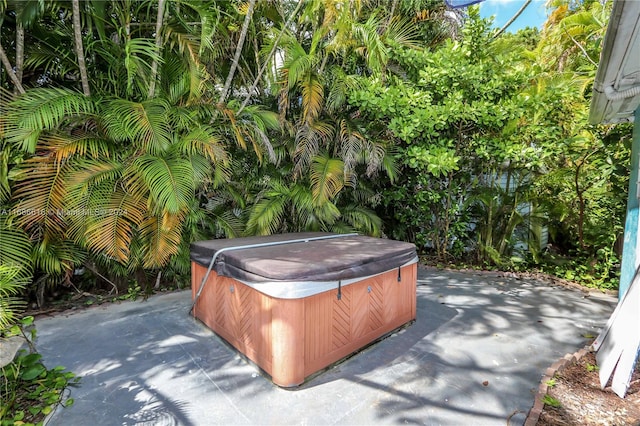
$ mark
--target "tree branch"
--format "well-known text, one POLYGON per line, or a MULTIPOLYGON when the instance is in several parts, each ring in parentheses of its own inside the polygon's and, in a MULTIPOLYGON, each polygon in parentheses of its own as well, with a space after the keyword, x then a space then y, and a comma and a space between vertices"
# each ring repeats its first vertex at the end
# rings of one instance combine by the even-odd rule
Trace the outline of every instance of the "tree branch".
POLYGON ((6 54, 2 46, 0 44, 0 59, 6 70, 9 76, 9 77, 20 94, 24 94, 25 91, 21 83, 18 79, 6 54))
POLYGON ((599 65, 596 62, 592 60, 588 53, 584 48, 563 26, 563 30, 569 37, 574 43, 582 52, 589 62, 596 67, 599 65))

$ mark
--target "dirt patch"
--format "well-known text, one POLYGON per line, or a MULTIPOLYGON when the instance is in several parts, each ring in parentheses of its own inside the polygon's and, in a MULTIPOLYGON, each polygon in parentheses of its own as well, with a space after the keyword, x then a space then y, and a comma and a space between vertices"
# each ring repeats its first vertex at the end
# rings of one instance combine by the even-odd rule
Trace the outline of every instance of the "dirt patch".
POLYGON ((136 287, 126 292, 117 294, 112 291, 96 288, 90 292, 86 291, 79 291, 67 288, 58 290, 55 294, 47 298, 47 299, 42 307, 38 307, 36 303, 32 301, 24 314, 32 316, 36 318, 44 316, 54 316, 60 314, 68 314, 73 312, 77 312, 104 304, 126 301, 145 300, 149 297, 158 294, 164 294, 183 290, 185 289, 173 286, 171 287, 162 287, 158 289, 149 289, 143 291, 136 287))
POLYGON ((607 386, 603 391, 600 386, 595 356, 594 352, 589 352, 578 360, 567 364, 562 370, 555 374, 546 393, 560 406, 554 407, 549 404, 545 404, 537 422, 537 426, 596 425, 618 426, 627 425, 640 425, 640 370, 637 366, 631 380, 631 385, 625 398, 620 398, 607 386))

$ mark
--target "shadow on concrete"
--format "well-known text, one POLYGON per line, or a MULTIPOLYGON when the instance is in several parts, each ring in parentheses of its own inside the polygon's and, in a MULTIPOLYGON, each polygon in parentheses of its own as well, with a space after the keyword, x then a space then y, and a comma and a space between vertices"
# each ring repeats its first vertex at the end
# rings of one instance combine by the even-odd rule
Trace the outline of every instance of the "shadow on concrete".
POLYGON ((83 378, 79 387, 71 390, 74 406, 56 412, 49 425, 132 425, 136 424, 173 425, 245 424, 506 424, 522 424, 533 401, 533 393, 545 369, 558 358, 585 345, 606 321, 616 302, 613 298, 547 285, 539 282, 475 273, 448 272, 419 268, 417 321, 291 391, 278 388, 198 321, 187 315, 190 304, 190 291, 153 297, 147 302, 130 302, 94 308, 76 314, 37 319, 38 347, 48 365, 63 365, 83 378))

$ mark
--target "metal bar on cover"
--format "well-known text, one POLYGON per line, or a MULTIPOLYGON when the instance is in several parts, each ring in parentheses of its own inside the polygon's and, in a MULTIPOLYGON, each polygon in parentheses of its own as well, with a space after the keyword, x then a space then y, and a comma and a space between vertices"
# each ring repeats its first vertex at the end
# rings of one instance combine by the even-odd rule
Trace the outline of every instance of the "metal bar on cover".
POLYGON ((226 247, 216 251, 212 257, 205 275, 202 280, 190 309, 189 313, 193 312, 193 310, 203 290, 215 262, 220 254, 229 251, 254 248, 258 248, 272 246, 296 243, 337 238, 351 236, 357 236, 357 233, 352 233, 348 234, 336 234, 290 240, 261 243, 230 247, 226 247))

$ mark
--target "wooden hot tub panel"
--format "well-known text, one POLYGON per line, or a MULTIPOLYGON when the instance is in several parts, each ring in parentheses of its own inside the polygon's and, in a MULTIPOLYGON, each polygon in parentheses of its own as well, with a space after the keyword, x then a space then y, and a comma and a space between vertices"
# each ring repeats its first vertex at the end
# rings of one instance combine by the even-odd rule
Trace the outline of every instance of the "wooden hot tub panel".
MULTIPOLYGON (((416 318, 416 263, 401 268, 399 282, 397 269, 342 287, 340 300, 336 289, 299 299, 281 299, 266 295, 234 279, 220 276, 212 271, 201 295, 194 308, 194 315, 270 375, 275 384, 285 387, 300 385, 307 377, 351 354, 397 328, 416 318)), ((206 268, 192 261, 192 291, 194 296, 206 272, 206 268)))

